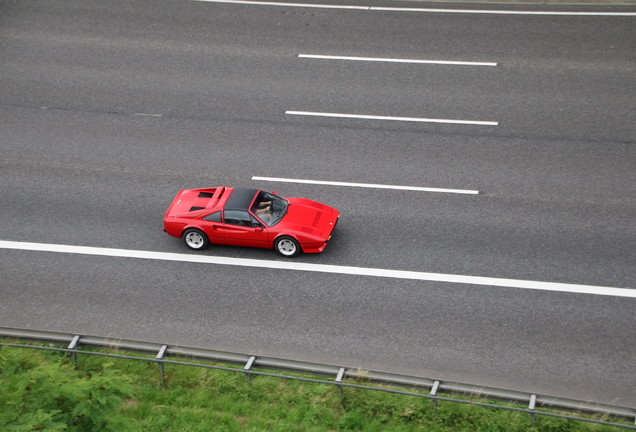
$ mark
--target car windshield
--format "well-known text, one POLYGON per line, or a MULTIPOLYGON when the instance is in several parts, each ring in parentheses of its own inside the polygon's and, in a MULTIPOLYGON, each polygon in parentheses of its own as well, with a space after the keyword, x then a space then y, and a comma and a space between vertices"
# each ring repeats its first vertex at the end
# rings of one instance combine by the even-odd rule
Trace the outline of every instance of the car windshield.
POLYGON ((268 226, 271 227, 280 222, 287 211, 288 205, 288 201, 270 193, 260 191, 253 204, 251 210, 254 214, 268 226))

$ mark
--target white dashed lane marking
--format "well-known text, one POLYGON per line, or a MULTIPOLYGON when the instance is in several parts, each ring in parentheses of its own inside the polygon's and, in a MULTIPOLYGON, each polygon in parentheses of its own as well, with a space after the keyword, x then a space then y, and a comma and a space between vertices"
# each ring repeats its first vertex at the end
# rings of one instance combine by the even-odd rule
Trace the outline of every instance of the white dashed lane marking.
POLYGON ((299 179, 268 177, 253 176, 251 180, 258 181, 264 181, 290 183, 314 184, 323 185, 353 187, 369 188, 386 189, 412 191, 434 192, 462 194, 471 194, 475 195, 480 192, 476 190, 448 189, 410 186, 390 185, 346 182, 299 179))
POLYGON ((374 120, 397 121, 408 122, 419 122, 436 123, 451 124, 474 125, 497 126, 499 122, 491 121, 465 120, 449 119, 424 118, 414 117, 402 117, 388 116, 368 115, 337 113, 301 111, 295 111, 289 110, 284 113, 288 115, 305 116, 312 116, 338 118, 340 118, 374 120))
POLYGON ((450 65, 463 66, 491 66, 489 67, 497 66, 497 63, 487 62, 460 61, 440 60, 407 59, 387 58, 357 57, 325 55, 303 54, 299 54, 298 57, 301 58, 313 59, 332 60, 359 61, 376 62, 401 63, 418 64, 450 65))

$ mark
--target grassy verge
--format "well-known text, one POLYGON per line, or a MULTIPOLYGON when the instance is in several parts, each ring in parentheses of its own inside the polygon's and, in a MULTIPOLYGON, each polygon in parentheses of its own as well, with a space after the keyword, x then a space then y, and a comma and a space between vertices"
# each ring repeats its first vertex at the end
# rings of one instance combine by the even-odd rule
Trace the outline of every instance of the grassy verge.
POLYGON ((254 377, 250 386, 244 374, 184 366, 165 365, 165 380, 161 379, 157 364, 147 362, 83 355, 79 355, 76 369, 67 354, 6 347, 0 347, 0 431, 189 431, 302 431, 317 432, 358 430, 374 431, 619 431, 623 429, 568 420, 537 416, 533 426, 528 414, 440 401, 435 411, 431 400, 346 387, 341 395, 335 386, 268 377, 254 377))

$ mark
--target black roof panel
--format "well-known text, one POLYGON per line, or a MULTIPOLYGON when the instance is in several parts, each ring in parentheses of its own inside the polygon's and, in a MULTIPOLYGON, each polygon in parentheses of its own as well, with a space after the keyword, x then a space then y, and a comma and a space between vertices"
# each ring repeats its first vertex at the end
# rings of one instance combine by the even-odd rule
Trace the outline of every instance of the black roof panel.
POLYGON ((225 209, 242 210, 248 210, 249 206, 256 195, 259 191, 258 189, 237 189, 235 188, 232 192, 225 204, 225 209))

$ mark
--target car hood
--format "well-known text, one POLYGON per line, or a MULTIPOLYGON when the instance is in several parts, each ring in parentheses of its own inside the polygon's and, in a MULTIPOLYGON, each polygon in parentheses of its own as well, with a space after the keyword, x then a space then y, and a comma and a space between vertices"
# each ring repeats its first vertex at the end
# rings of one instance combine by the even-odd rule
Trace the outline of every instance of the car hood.
POLYGON ((313 235, 325 237, 329 236, 338 218, 339 213, 336 209, 314 201, 302 198, 286 198, 290 205, 288 206, 287 213, 283 219, 284 224, 288 227, 313 235))

